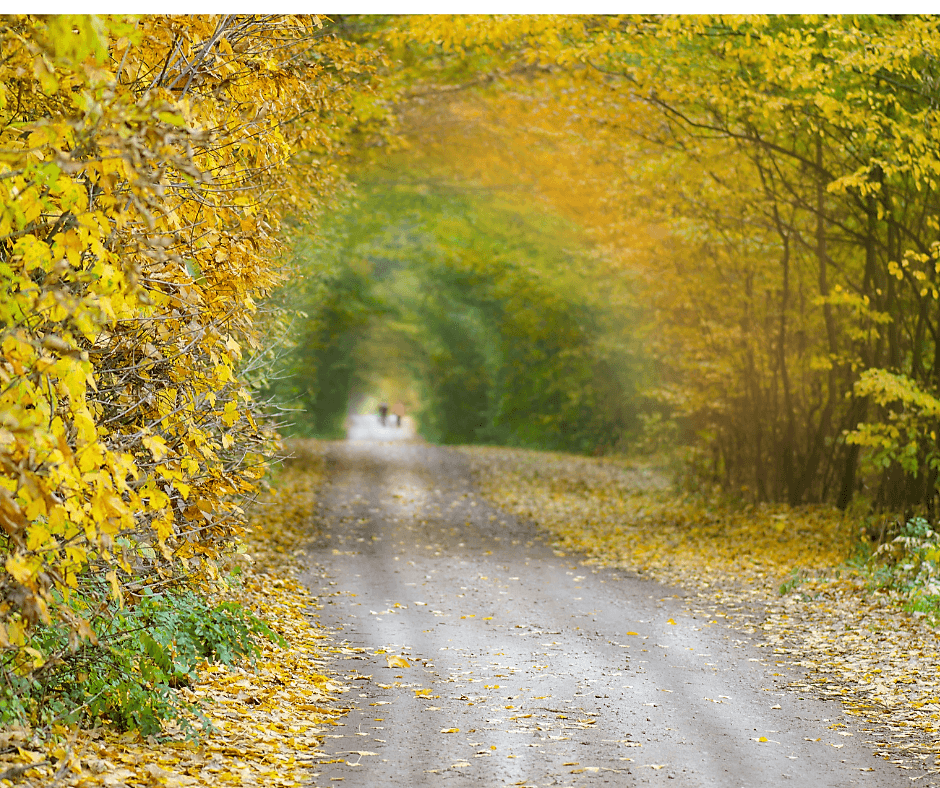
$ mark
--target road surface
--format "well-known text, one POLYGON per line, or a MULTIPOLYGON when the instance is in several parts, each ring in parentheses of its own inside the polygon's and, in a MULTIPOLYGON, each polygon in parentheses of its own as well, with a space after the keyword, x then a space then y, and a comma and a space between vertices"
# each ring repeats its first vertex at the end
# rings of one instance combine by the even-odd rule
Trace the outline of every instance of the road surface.
POLYGON ((559 554, 532 527, 490 507, 475 492, 460 454, 414 440, 408 419, 402 428, 382 427, 373 416, 357 416, 350 425, 350 440, 331 449, 321 509, 322 529, 311 547, 305 581, 322 602, 321 623, 333 629, 345 649, 337 668, 352 688, 339 699, 351 711, 328 733, 325 756, 313 771, 316 786, 594 786, 598 785, 765 786, 908 786, 911 779, 871 753, 864 743, 867 734, 833 702, 823 702, 785 688, 792 676, 746 636, 691 608, 680 591, 614 570, 582 565, 578 556, 559 554))

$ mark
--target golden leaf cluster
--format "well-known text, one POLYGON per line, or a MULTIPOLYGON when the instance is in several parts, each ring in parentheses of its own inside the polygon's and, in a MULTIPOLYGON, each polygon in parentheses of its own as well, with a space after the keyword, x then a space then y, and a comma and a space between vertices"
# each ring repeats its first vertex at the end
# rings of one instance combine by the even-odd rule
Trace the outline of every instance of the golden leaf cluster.
POLYGON ((56 621, 72 629, 71 647, 94 636, 108 596, 132 600, 145 587, 216 576, 218 560, 243 531, 241 502, 255 490, 275 435, 263 422, 249 385, 267 348, 261 333, 274 322, 260 305, 283 278, 281 216, 311 217, 341 185, 340 158, 348 142, 377 118, 367 84, 376 56, 325 31, 320 18, 239 15, 120 17, 8 15, 0 21, 0 407, 0 644, 7 668, 36 669, 58 656, 23 652, 31 625, 56 621))

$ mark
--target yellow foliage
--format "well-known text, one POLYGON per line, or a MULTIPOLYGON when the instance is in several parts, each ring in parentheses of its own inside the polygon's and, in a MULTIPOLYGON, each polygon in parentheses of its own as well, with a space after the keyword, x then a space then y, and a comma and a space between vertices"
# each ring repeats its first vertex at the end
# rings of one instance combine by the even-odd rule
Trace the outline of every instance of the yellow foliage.
POLYGON ((145 584, 214 572, 215 561, 244 531, 239 501, 254 491, 275 437, 253 404, 247 372, 261 350, 259 305, 282 279, 280 217, 288 212, 307 219, 342 185, 338 159, 349 139, 382 114, 371 109, 367 83, 376 55, 323 33, 318 17, 228 15, 115 17, 7 15, 0 23, 0 334, 0 622, 10 631, 59 613, 65 622, 75 622, 67 603, 68 589, 80 588, 87 603, 101 592, 132 600, 145 584), (101 591, 94 578, 106 578, 109 590, 101 591))
POLYGON ((784 16, 672 15, 496 16, 414 16, 382 34, 402 63, 403 125, 409 139, 408 154, 438 175, 482 187, 529 192, 584 228, 597 240, 597 264, 584 274, 616 304, 631 292, 646 309, 645 325, 636 328, 657 364, 661 383, 650 391, 696 449, 696 474, 758 500, 833 501, 842 506, 865 484, 878 506, 935 508, 935 446, 892 443, 876 459, 843 439, 859 422, 877 426, 891 411, 872 407, 857 383, 865 369, 907 374, 923 390, 935 389, 938 372, 936 207, 934 197, 940 172, 938 107, 932 100, 940 28, 936 16, 784 16))
MULTIPOLYGON (((310 515, 316 508, 316 495, 324 476, 318 445, 312 443, 296 445, 305 465, 286 470, 276 491, 269 492, 263 505, 252 510, 245 545, 247 552, 232 557, 241 564, 243 583, 225 593, 229 599, 263 614, 268 624, 289 642, 285 648, 263 639, 259 644, 260 653, 254 663, 231 666, 202 664, 199 681, 179 690, 188 701, 197 701, 215 728, 196 743, 184 739, 172 725, 160 741, 107 729, 86 730, 58 725, 47 737, 40 731, 10 725, 0 732, 0 773, 17 768, 21 773, 18 784, 30 788, 49 785, 78 786, 107 784, 108 780, 124 784, 205 786, 232 785, 299 786, 309 782, 309 759, 321 753, 324 734, 346 710, 336 706, 335 693, 346 690, 335 678, 324 674, 323 659, 340 650, 308 616, 313 600, 297 579, 296 546, 311 528, 310 515)), ((95 638, 86 621, 80 621, 87 638, 95 638)), ((36 662, 43 656, 30 651, 30 658, 36 662)), ((0 624, 0 644, 7 632, 0 624)))

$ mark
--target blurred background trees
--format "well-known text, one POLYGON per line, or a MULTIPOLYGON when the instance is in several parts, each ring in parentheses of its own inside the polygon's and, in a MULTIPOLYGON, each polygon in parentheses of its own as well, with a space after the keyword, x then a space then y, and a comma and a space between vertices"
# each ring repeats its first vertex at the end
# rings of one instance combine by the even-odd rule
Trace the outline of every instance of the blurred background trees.
POLYGON ((574 227, 524 203, 513 204, 495 190, 473 189, 388 164, 369 180, 360 181, 356 202, 327 220, 318 243, 304 243, 298 256, 316 284, 296 296, 306 314, 299 324, 297 345, 286 357, 271 391, 280 400, 306 405, 292 415, 296 433, 340 435, 350 399, 373 405, 376 398, 412 400, 423 436, 444 443, 491 443, 595 452, 627 447, 637 432, 645 370, 635 346, 609 341, 613 325, 628 325, 630 316, 599 295, 579 271, 589 265, 590 250, 574 227))
POLYGON ((643 309, 630 334, 653 360, 658 379, 649 389, 687 447, 688 480, 760 501, 833 502, 845 508, 859 492, 868 504, 899 511, 936 508, 938 451, 934 399, 940 374, 938 332, 937 108, 932 98, 937 79, 938 21, 933 17, 434 16, 395 20, 384 32, 390 55, 402 64, 401 119, 416 158, 446 160, 462 177, 482 185, 518 188, 582 230, 600 260, 585 276, 606 297, 627 290, 643 309))

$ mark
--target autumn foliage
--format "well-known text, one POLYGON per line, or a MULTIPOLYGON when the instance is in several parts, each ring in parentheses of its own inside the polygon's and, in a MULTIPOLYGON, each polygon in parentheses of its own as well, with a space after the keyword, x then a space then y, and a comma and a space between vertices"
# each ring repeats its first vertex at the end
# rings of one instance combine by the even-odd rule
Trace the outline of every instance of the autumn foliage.
POLYGON ((934 91, 940 33, 936 17, 840 16, 735 17, 731 16, 421 16, 387 29, 386 40, 419 86, 407 86, 402 116, 416 143, 413 153, 477 183, 525 183, 546 205, 588 228, 607 260, 596 270, 621 272, 620 293, 626 286, 649 311, 643 333, 661 374, 655 394, 690 449, 691 478, 760 500, 849 504, 860 490, 868 503, 898 511, 936 509, 940 458, 936 397, 940 369, 937 180, 940 171, 934 91))
POLYGON ((211 583, 242 530, 244 502, 256 488, 274 437, 252 396, 251 386, 280 320, 260 306, 282 278, 280 217, 310 218, 341 185, 338 155, 376 114, 363 81, 372 67, 373 55, 328 33, 317 18, 230 16, 126 18, 5 16, 0 22, 0 276, 0 653, 7 693, 15 675, 53 671, 108 632, 116 607, 181 584, 211 583), (31 638, 37 625, 61 632, 60 647, 42 650, 31 638))
MULTIPOLYGON (((761 502, 863 504, 903 513, 936 513, 940 488, 940 151, 936 100, 940 28, 930 16, 552 16, 273 17, 240 15, 115 17, 7 15, 0 20, 0 687, 4 697, 121 642, 119 607, 141 611, 170 589, 211 588, 243 531, 243 507, 256 491, 276 437, 257 394, 287 390, 332 429, 340 423, 353 364, 378 350, 405 348, 437 437, 600 452, 623 447, 645 423, 645 443, 679 439, 688 483, 761 502), (343 155, 354 150, 371 213, 349 227, 340 216, 332 246, 316 236, 306 282, 291 281, 284 241, 290 229, 309 225, 345 187, 343 155), (311 385, 272 384, 265 371, 290 317, 270 296, 285 282, 309 299, 310 321, 294 359, 311 385), (393 108, 400 132, 393 147, 371 144, 386 131, 393 108), (389 175, 409 174, 406 190, 383 189, 389 175), (355 359, 346 338, 366 335, 355 359)), ((148 658, 173 657, 171 641, 148 658)))

